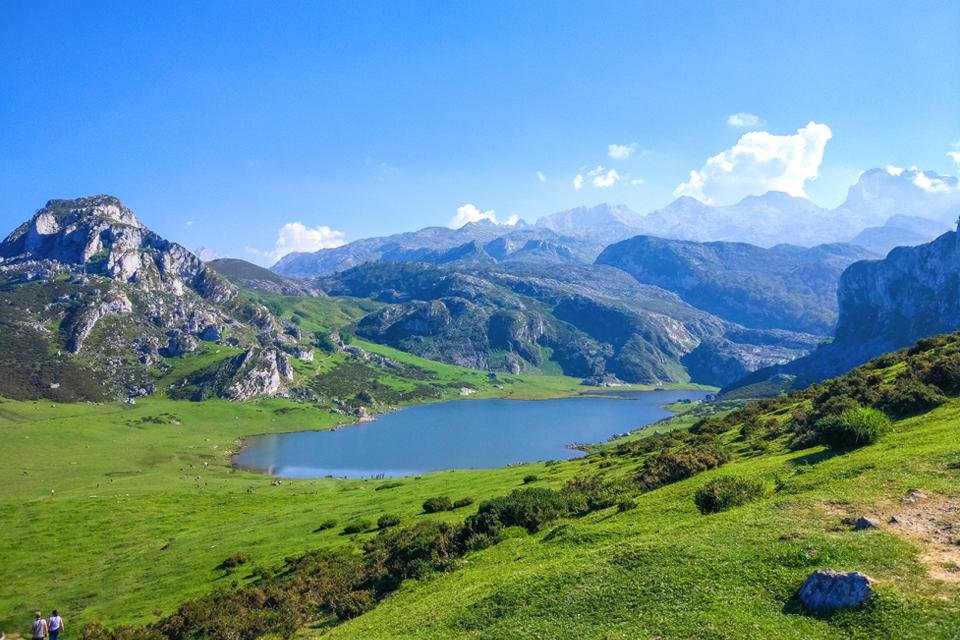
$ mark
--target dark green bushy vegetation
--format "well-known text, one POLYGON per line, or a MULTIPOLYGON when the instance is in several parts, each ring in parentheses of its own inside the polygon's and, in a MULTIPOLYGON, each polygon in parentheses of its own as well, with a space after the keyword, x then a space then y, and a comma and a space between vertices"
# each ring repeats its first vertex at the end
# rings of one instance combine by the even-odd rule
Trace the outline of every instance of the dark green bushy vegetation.
POLYGON ((452 510, 452 500, 447 496, 438 496, 436 497, 430 498, 425 501, 422 506, 424 513, 434 513, 452 510))
POLYGON ((817 441, 834 449, 850 449, 874 443, 877 439, 891 428, 891 420, 881 411, 871 407, 861 407, 857 406, 845 410, 838 415, 829 415, 822 418, 814 425, 817 441))
POLYGON ((762 482, 741 478, 728 476, 714 479, 698 489, 694 497, 695 505, 702 514, 718 513, 762 497, 764 490, 762 482))

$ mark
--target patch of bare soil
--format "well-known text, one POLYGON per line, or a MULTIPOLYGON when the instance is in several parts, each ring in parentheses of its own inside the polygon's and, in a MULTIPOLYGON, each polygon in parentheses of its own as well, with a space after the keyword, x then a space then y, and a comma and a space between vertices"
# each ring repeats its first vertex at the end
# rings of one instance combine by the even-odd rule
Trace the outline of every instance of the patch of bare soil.
POLYGON ((903 497, 899 507, 885 519, 884 529, 920 543, 924 550, 919 559, 928 567, 929 575, 936 579, 960 585, 960 497, 942 496, 929 496, 920 491, 912 490, 903 497))

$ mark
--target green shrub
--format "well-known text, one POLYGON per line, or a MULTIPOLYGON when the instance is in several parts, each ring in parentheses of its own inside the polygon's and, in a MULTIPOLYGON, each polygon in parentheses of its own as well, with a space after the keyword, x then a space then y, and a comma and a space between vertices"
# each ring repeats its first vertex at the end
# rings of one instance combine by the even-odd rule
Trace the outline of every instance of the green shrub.
POLYGON ((538 480, 538 476, 531 474, 529 475, 524 476, 523 481, 522 479, 523 484, 529 484, 537 481, 538 480))
POLYGON ((339 620, 346 620, 354 618, 374 608, 376 603, 373 593, 368 590, 358 590, 349 592, 334 600, 330 604, 331 609, 339 620))
POLYGON ((216 568, 231 571, 242 565, 247 564, 250 560, 250 556, 244 552, 237 552, 226 558, 216 568))
POLYGON ((361 533, 369 530, 373 528, 372 524, 369 520, 361 519, 352 522, 346 525, 343 530, 343 533, 348 535, 351 534, 361 533))
POLYGON ((532 533, 538 531, 545 523, 579 510, 579 505, 568 496, 561 492, 545 488, 516 489, 508 495, 481 502, 477 513, 467 518, 465 526, 469 533, 496 535, 503 527, 520 526, 532 533))
POLYGON ((434 513, 452 510, 452 504, 451 499, 447 496, 437 496, 439 497, 428 498, 422 505, 423 511, 426 513, 434 513))
POLYGON ((729 460, 729 456, 713 444, 702 444, 693 446, 688 446, 676 451, 663 451, 647 459, 641 469, 637 472, 636 481, 639 487, 644 490, 652 490, 664 485, 679 481, 700 472, 720 466, 729 460))
POLYGON ((617 511, 621 513, 631 510, 635 509, 638 505, 636 499, 629 497, 623 497, 617 504, 617 511))
POLYGON ((379 485, 375 487, 375 491, 386 490, 403 486, 403 482, 390 481, 392 482, 386 482, 379 485))
POLYGON ((385 529, 399 525, 401 520, 399 516, 394 514, 384 514, 379 517, 377 521, 377 525, 378 529, 385 529))
POLYGON ((957 395, 960 391, 960 354, 951 354, 938 357, 923 374, 923 381, 929 384, 936 386, 946 394, 951 395, 957 395))
POLYGON ((703 514, 717 513, 746 503, 759 498, 763 495, 764 489, 762 482, 735 477, 723 477, 712 480, 696 491, 694 501, 699 511, 703 514))
POLYGON ((331 518, 330 519, 326 519, 320 522, 319 526, 314 530, 317 532, 333 528, 337 525, 337 521, 331 518))
POLYGON ((900 418, 925 413, 935 408, 947 400, 938 387, 926 383, 912 376, 905 376, 898 379, 893 387, 887 389, 884 393, 879 406, 882 410, 892 416, 900 418))
POLYGON ((452 508, 456 509, 468 506, 474 503, 474 498, 467 496, 452 502, 452 508))
POLYGON ((818 443, 826 445, 833 449, 850 449, 874 443, 882 435, 891 428, 890 418, 880 410, 870 407, 859 407, 845 410, 840 414, 823 418, 814 425, 818 443))

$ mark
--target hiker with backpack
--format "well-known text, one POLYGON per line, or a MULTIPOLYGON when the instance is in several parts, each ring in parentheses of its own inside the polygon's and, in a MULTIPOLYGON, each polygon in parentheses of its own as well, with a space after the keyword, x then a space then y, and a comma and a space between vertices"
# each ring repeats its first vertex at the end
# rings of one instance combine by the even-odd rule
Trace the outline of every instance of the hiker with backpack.
POLYGON ((43 617, 41 611, 35 611, 35 619, 31 627, 31 631, 33 640, 44 640, 48 634, 48 625, 46 621, 43 617))
POLYGON ((64 629, 64 622, 57 609, 54 609, 51 616, 48 621, 48 626, 49 640, 58 640, 59 635, 64 629))

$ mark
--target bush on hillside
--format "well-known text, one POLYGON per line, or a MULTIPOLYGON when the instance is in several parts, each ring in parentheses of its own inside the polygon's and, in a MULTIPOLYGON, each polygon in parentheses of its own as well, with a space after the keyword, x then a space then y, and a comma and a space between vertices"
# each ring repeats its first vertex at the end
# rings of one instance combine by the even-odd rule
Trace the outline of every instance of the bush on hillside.
POLYGON ((365 532, 373 528, 372 524, 369 520, 361 519, 362 520, 357 520, 347 524, 343 529, 343 533, 348 535, 365 532))
POLYGON ((582 500, 578 501, 561 492, 545 488, 516 489, 508 495, 481 502, 477 513, 467 518, 465 526, 469 533, 495 536, 504 527, 519 526, 532 533, 538 531, 547 522, 570 514, 579 510, 582 500))
POLYGON ((232 571, 238 567, 247 563, 250 561, 250 556, 244 552, 237 552, 224 559, 216 568, 228 571, 232 571))
POLYGON ((936 386, 946 394, 951 395, 957 395, 960 391, 960 354, 951 354, 949 355, 943 355, 934 360, 929 367, 923 374, 923 381, 929 384, 936 386))
POLYGON ((452 510, 452 504, 451 499, 447 496, 438 496, 427 499, 422 505, 423 511, 426 513, 434 513, 452 510))
POLYGON ((456 509, 468 506, 474 503, 474 498, 467 496, 452 502, 452 508, 456 509))
POLYGON ((314 530, 317 532, 333 528, 337 525, 337 521, 331 518, 330 519, 326 519, 320 522, 319 526, 314 530))
POLYGON ((346 620, 354 618, 374 608, 377 603, 372 592, 368 590, 357 590, 346 593, 337 598, 330 603, 331 610, 339 620, 346 620))
POLYGON ((675 451, 663 451, 647 459, 636 475, 636 481, 640 488, 648 491, 689 477, 697 473, 720 466, 729 460, 729 455, 722 451, 718 446, 711 444, 702 444, 683 448, 675 451))
POLYGON ((378 518, 377 523, 377 528, 382 530, 399 525, 401 520, 399 516, 394 514, 383 514, 378 518))
POLYGON ((938 387, 925 383, 914 376, 903 376, 898 379, 893 387, 886 389, 879 404, 879 408, 889 415, 899 418, 925 413, 935 408, 947 400, 938 387))
POLYGON ((539 476, 531 474, 529 475, 524 476, 523 481, 522 479, 523 484, 529 484, 537 481, 539 476))
POLYGON ((833 449, 851 449, 871 444, 877 441, 881 435, 890 430, 892 424, 890 418, 881 411, 872 407, 857 407, 843 411, 840 415, 827 416, 818 421, 814 426, 818 443, 826 445, 833 449))
POLYGON ((762 482, 729 476, 714 479, 698 489, 694 497, 694 501, 701 514, 717 513, 738 506, 759 498, 763 495, 764 489, 762 482))

